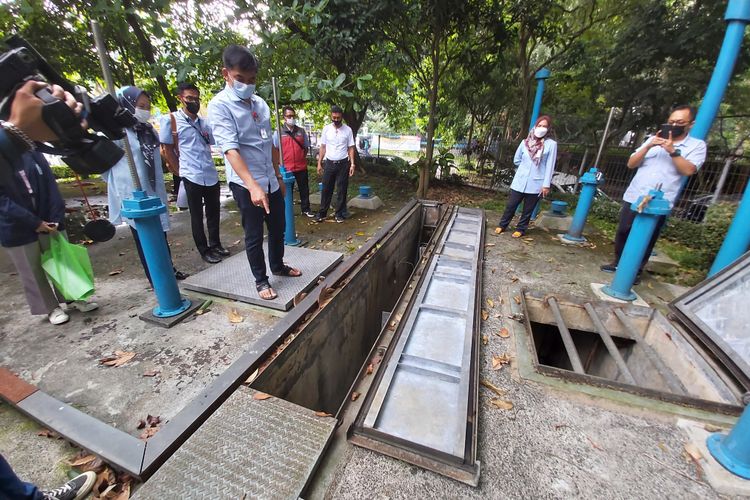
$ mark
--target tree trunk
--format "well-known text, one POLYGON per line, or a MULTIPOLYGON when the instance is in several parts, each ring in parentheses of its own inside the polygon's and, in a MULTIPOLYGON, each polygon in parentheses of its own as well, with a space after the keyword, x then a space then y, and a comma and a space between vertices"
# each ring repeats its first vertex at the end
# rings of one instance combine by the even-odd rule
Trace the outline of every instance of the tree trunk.
MULTIPOLYGON (((153 45, 141 27, 137 16, 132 11, 132 0, 123 0, 122 3, 125 10, 125 17, 128 24, 131 28, 137 40, 144 59, 146 63, 153 67, 156 63, 153 45)), ((177 111, 177 101, 169 88, 165 78, 160 75, 156 77, 158 85, 171 112, 177 111)))
POLYGON ((475 119, 473 113, 471 115, 471 119, 469 132, 466 144, 466 148, 465 150, 467 161, 470 165, 471 147, 471 143, 473 138, 474 128, 475 119))
POLYGON ((427 139, 425 161, 421 167, 418 187, 416 195, 419 198, 425 198, 428 192, 434 149, 434 134, 436 125, 437 102, 439 79, 438 81, 439 67, 439 49, 437 45, 437 35, 433 33, 432 47, 432 78, 431 87, 429 90, 429 116, 427 130, 427 139))

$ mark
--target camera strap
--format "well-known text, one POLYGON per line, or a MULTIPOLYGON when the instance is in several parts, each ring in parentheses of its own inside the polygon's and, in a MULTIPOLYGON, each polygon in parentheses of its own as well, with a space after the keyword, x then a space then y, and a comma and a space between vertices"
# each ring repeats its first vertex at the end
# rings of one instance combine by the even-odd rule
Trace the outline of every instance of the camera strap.
POLYGON ((170 113, 171 131, 172 138, 173 142, 174 151, 176 156, 179 157, 179 141, 178 137, 176 119, 174 113, 170 113))
MULTIPOLYGON (((207 132, 204 136, 204 133, 201 128, 196 125, 196 122, 191 120, 185 113, 181 111, 188 124, 193 128, 195 129, 198 134, 203 140, 207 145, 210 145, 210 141, 207 137, 207 132)), ((197 118, 198 121, 201 118, 197 118)))

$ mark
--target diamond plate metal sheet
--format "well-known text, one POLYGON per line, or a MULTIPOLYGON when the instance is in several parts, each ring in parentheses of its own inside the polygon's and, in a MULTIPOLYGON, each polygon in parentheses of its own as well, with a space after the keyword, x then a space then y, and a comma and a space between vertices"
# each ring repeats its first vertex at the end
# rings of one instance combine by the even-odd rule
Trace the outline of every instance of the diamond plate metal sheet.
MULTIPOLYGON (((297 278, 274 276, 269 273, 270 283, 279 296, 273 300, 264 300, 259 297, 245 252, 238 253, 190 277, 181 283, 184 288, 257 305, 285 311, 291 309, 295 296, 312 288, 317 281, 319 276, 324 275, 334 268, 343 258, 343 253, 288 246, 285 249, 284 261, 303 272, 302 276, 297 278)), ((264 251, 268 268, 268 257, 267 245, 264 241, 264 251)))
POLYGON ((202 425, 148 481, 137 490, 134 498, 141 500, 187 499, 297 499, 311 476, 335 429, 335 418, 316 416, 313 411, 277 398, 262 400, 253 399, 254 390, 241 387, 202 425))
MULTIPOLYGON (((478 328, 476 320, 478 274, 484 227, 483 212, 462 208, 457 210, 428 266, 425 276, 392 354, 385 362, 385 372, 355 432, 368 437, 355 443, 388 453, 391 448, 371 444, 376 441, 397 445, 428 459, 413 461, 424 466, 434 456, 469 470, 475 467, 474 451, 469 443, 475 443, 476 432, 473 396, 476 392, 476 340, 478 328)), ((472 476, 466 481, 475 484, 476 476, 472 476)))

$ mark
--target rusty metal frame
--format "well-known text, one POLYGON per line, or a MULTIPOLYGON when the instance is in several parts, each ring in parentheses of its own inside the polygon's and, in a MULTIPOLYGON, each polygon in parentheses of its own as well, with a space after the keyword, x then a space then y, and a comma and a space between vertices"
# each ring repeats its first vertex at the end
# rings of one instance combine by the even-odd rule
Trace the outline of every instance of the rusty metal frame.
POLYGON ((103 458, 108 464, 141 480, 148 479, 221 405, 266 359, 289 335, 306 322, 324 305, 325 301, 363 261, 367 260, 383 241, 393 233, 407 214, 421 206, 418 200, 412 199, 402 209, 355 252, 336 267, 289 312, 247 350, 215 380, 185 406, 147 442, 138 439, 38 390, 25 390, 19 398, 11 396, 13 386, 24 387, 29 385, 0 366, 0 397, 22 413, 76 445, 103 458))
MULTIPOLYGON (((572 382, 616 390, 669 403, 727 415, 739 416, 743 409, 743 406, 698 399, 685 395, 675 394, 625 383, 589 374, 580 374, 564 369, 541 364, 535 347, 525 294, 532 293, 527 287, 523 287, 520 294, 523 311, 523 320, 528 340, 527 344, 532 356, 533 369, 540 374, 565 380, 572 382)), ((576 300, 565 298, 569 302, 577 304, 576 300)), ((594 335, 598 332, 590 332, 594 335)))

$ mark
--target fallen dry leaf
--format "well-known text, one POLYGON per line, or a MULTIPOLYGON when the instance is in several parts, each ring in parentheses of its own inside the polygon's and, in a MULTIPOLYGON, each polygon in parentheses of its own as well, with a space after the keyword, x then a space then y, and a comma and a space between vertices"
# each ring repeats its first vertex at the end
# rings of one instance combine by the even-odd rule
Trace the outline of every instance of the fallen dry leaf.
POLYGON ((357 236, 363 236, 366 234, 362 231, 358 231, 354 234, 357 236))
POLYGON ((699 462, 703 457, 703 455, 696 445, 692 442, 685 444, 684 449, 685 453, 694 461, 699 462))
POLYGON ((511 279, 512 282, 516 282, 520 280, 519 279, 517 276, 512 276, 511 279))
POLYGON ((514 301, 519 305, 521 304, 521 300, 520 296, 517 295, 513 297, 514 301))
POLYGON ((231 247, 235 246, 241 243, 241 239, 240 241, 239 239, 235 241, 229 246, 231 247))
POLYGON ((159 427, 146 427, 148 428, 144 429, 142 433, 140 434, 139 439, 146 441, 152 437, 159 431, 159 427))
POLYGON ((486 320, 485 321, 489 318, 489 312, 483 309, 482 308, 481 314, 482 320, 486 320))
POLYGON ((353 392, 351 397, 351 401, 355 401, 359 398, 360 394, 359 392, 353 392))
POLYGON ((496 272, 496 268, 492 268, 491 271, 492 275, 493 274, 496 272))
POLYGON ((316 416, 321 417, 330 417, 334 416, 332 414, 321 411, 316 411, 315 414, 316 416))
POLYGON ((372 363, 369 363, 366 370, 366 374, 369 375, 373 373, 374 369, 374 367, 372 363))
POLYGON ((495 304, 493 300, 489 298, 486 299, 487 304, 490 308, 494 308, 495 306, 495 304))
POLYGON ((253 396, 254 401, 255 400, 259 400, 260 401, 269 399, 274 397, 266 393, 260 392, 256 392, 253 396))
POLYGON ((483 335, 482 338, 482 343, 483 345, 487 345, 489 341, 489 337, 487 335, 483 335))
POLYGON ((116 350, 113 355, 100 359, 99 363, 106 366, 119 367, 125 364, 134 358, 136 353, 116 350))
POLYGON ((486 380, 481 380, 480 383, 483 386, 489 389, 494 392, 499 396, 504 396, 506 393, 506 391, 497 387, 488 381, 486 380))
POLYGON ((500 370, 504 364, 510 364, 511 357, 506 353, 500 355, 493 355, 492 360, 492 370, 500 370))
POLYGON ((507 327, 502 327, 497 334, 498 336, 502 338, 508 338, 510 335, 509 331, 507 327))
POLYGON ((493 247, 497 244, 493 243, 489 243, 485 244, 485 247, 493 247))
POLYGON ((48 429, 42 429, 36 434, 39 436, 56 439, 63 439, 60 435, 55 432, 48 429))
POLYGON ((160 374, 160 370, 149 370, 143 373, 143 377, 153 377, 159 374, 160 374))
POLYGON ((98 458, 92 454, 87 454, 82 457, 76 458, 69 462, 69 466, 76 467, 92 462, 98 458))
POLYGON ((490 402, 492 405, 499 409, 504 410, 509 410, 513 408, 513 403, 509 401, 498 398, 493 398, 490 402))
POLYGON ((243 316, 240 315, 235 308, 231 308, 228 313, 228 317, 230 322, 236 324, 236 323, 240 323, 244 320, 243 316))
POLYGON ((118 269, 109 272, 108 275, 111 276, 117 275, 122 273, 123 271, 122 269, 118 269))
POLYGON ((243 384, 248 386, 252 384, 259 375, 261 370, 257 369, 250 375, 250 377, 243 382, 243 384))
POLYGON ((592 447, 598 450, 603 451, 603 448, 600 446, 590 438, 591 437, 586 436, 587 440, 591 443, 592 447))

